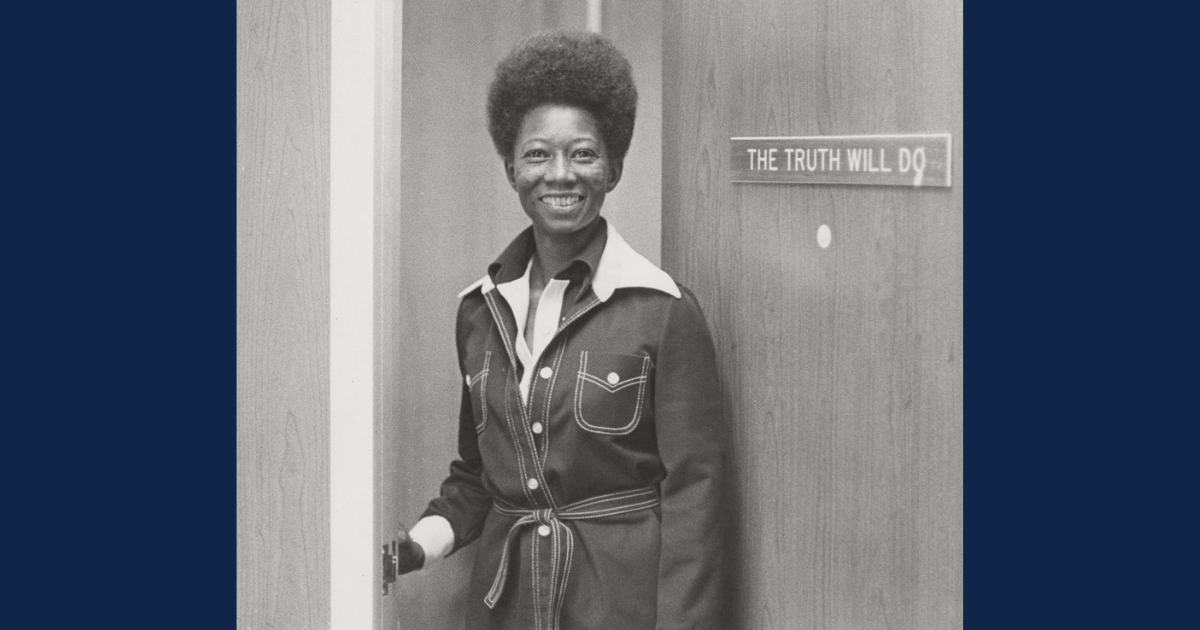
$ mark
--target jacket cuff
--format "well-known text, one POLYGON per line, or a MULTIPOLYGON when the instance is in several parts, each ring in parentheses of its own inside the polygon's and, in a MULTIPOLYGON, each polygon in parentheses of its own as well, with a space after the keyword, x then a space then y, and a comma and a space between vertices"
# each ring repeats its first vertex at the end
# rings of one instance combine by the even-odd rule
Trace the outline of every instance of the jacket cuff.
POLYGON ((455 538, 453 530, 448 520, 438 514, 422 518, 409 532, 410 538, 421 546, 425 554, 425 569, 435 562, 446 556, 453 547, 455 538))

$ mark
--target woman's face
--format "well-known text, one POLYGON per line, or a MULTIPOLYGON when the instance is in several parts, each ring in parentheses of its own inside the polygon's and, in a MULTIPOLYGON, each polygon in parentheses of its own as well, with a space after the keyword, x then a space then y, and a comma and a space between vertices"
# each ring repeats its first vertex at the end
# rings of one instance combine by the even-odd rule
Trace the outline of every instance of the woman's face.
POLYGON ((609 157, 593 116, 584 109, 570 106, 546 104, 531 110, 525 115, 514 145, 514 156, 505 162, 507 175, 536 231, 548 236, 563 236, 573 234, 592 224, 598 217, 606 194, 616 186, 621 176, 621 164, 609 157))

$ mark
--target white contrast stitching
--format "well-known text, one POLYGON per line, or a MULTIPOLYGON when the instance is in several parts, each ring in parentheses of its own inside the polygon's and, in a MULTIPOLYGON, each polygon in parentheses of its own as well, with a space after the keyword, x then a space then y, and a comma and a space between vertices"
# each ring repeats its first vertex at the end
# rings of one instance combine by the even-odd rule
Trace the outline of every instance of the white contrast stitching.
MULTIPOLYGON (((655 505, 659 502, 657 493, 652 487, 630 491, 618 492, 568 505, 564 509, 557 511, 542 509, 536 510, 550 513, 559 518, 571 520, 587 520, 634 511, 655 505), (628 499, 641 499, 634 503, 625 503, 612 507, 591 509, 587 509, 599 504, 628 499)), ((529 515, 530 510, 509 505, 498 500, 493 503, 496 511, 504 515, 515 516, 529 515)))
POLYGON ((643 494, 656 497, 656 492, 652 489, 643 488, 634 490, 616 492, 571 504, 564 509, 573 513, 577 510, 584 508, 588 508, 603 503, 635 497, 643 494))
POLYGON ((501 499, 494 499, 493 507, 499 514, 519 516, 506 535, 500 566, 484 602, 491 608, 498 601, 507 577, 509 551, 514 536, 518 536, 524 526, 533 523, 550 526, 554 536, 551 541, 552 569, 548 598, 541 597, 539 539, 535 536, 531 540, 534 568, 540 572, 534 574, 534 591, 535 623, 541 629, 541 601, 548 599, 546 627, 558 629, 561 619, 561 612, 573 560, 574 534, 565 521, 607 517, 642 510, 659 504, 658 491, 654 487, 625 491, 620 491, 570 504, 560 512, 548 509, 525 510, 514 506, 501 499), (587 510, 580 509, 614 501, 625 501, 614 506, 587 510))
POLYGON ((604 379, 600 379, 587 372, 588 351, 582 351, 579 370, 575 387, 574 406, 575 418, 580 427, 589 432, 608 435, 626 435, 633 432, 640 422, 642 406, 645 398, 646 384, 648 380, 650 361, 649 356, 643 356, 642 370, 640 375, 614 385, 608 384, 604 379), (582 401, 582 389, 585 382, 600 386, 609 393, 614 393, 619 390, 635 384, 639 386, 637 398, 630 423, 621 427, 606 427, 594 425, 586 421, 583 416, 582 401))
POLYGON ((611 385, 605 379, 601 379, 593 375, 580 371, 578 376, 589 382, 601 387, 610 393, 614 393, 633 385, 647 381, 645 377, 639 376, 624 380, 615 385, 611 385))
MULTIPOLYGON (((581 405, 581 388, 580 388, 577 374, 577 382, 574 391, 574 400, 573 409, 577 422, 581 415, 580 411, 581 405)), ((583 373, 586 371, 587 357, 587 351, 582 351, 580 359, 580 368, 579 373, 583 373)))
MULTIPOLYGON (((539 481, 539 488, 541 488, 549 504, 552 508, 557 508, 557 504, 546 481, 542 465, 542 461, 538 455, 536 445, 530 424, 530 417, 527 410, 522 406, 523 417, 521 427, 531 449, 531 461, 535 474, 539 481)), ((514 434, 514 442, 518 442, 519 438, 514 434)), ((518 388, 518 400, 520 397, 518 388)))
POLYGON ((487 377, 489 372, 491 351, 485 352, 485 360, 481 373, 472 379, 472 383, 468 387, 469 392, 476 384, 481 384, 479 389, 480 407, 480 418, 475 427, 477 435, 482 433, 486 427, 488 414, 486 395, 487 393, 487 377))
POLYGON ((531 538, 531 547, 533 560, 531 564, 534 595, 534 614, 535 628, 540 629, 542 627, 540 617, 540 607, 538 604, 541 598, 539 574, 540 572, 538 548, 539 546, 539 536, 533 535, 531 538))
MULTIPOLYGON (((510 412, 510 405, 511 391, 506 384, 504 395, 506 422, 510 431, 513 435, 513 444, 516 452, 518 467, 521 476, 520 485, 533 506, 537 507, 539 505, 536 499, 527 485, 527 476, 521 451, 520 441, 517 435, 516 429, 513 425, 510 412)), ((515 379, 515 373, 512 373, 513 378, 515 379)), ((534 458, 536 462, 536 453, 534 458)))
MULTIPOLYGON (((547 484, 542 470, 529 424, 529 412, 524 401, 520 395, 519 382, 516 382, 516 356, 507 334, 507 330, 496 306, 494 296, 489 292, 486 297, 494 319, 501 330, 501 335, 509 354, 517 389, 518 405, 522 415, 522 428, 531 448, 531 461, 540 485, 547 500, 552 507, 557 507, 556 502, 547 484)), ((528 488, 525 484, 527 478, 525 471, 519 443, 518 431, 513 426, 509 417, 509 424, 517 451, 519 463, 522 473, 521 483, 529 497, 535 506, 539 505, 529 493, 528 488)), ((505 394, 506 416, 509 415, 508 391, 505 394)))
POLYGON ((517 367, 517 361, 516 354, 508 335, 507 330, 498 308, 495 303, 495 296, 490 292, 484 295, 494 320, 501 334, 502 340, 509 355, 510 363, 515 373, 517 367))
POLYGON ((498 601, 502 592, 502 588, 506 581, 508 570, 508 560, 509 552, 514 534, 520 531, 522 526, 535 520, 533 516, 524 516, 517 521, 510 529, 506 536, 502 552, 500 568, 490 590, 484 599, 485 603, 489 608, 493 608, 498 601))
MULTIPOLYGON (((546 519, 549 521, 548 525, 552 525, 551 540, 551 547, 553 556, 551 560, 551 578, 550 583, 551 587, 549 601, 547 608, 547 613, 550 618, 548 627, 553 628, 558 627, 553 618, 553 603, 555 595, 554 590, 557 578, 560 541, 560 534, 558 530, 558 523, 557 519, 546 519)), ((540 611, 541 605, 541 599, 540 598, 536 606, 540 611)))
POLYGON ((541 461, 544 468, 548 454, 550 443, 550 428, 549 413, 552 401, 552 397, 566 347, 569 338, 565 336, 560 342, 553 369, 553 373, 545 398, 543 420, 543 445, 541 461))
POLYGON ((561 324, 558 330, 560 332, 566 328, 571 323, 589 311, 595 306, 601 302, 601 300, 597 299, 588 304, 579 311, 578 311, 567 320, 561 324))
MULTIPOLYGON (((520 395, 519 382, 517 382, 517 391, 518 405, 522 414, 521 431, 529 443, 532 466, 539 483, 539 487, 543 489, 543 493, 551 507, 557 507, 557 504, 546 482, 543 469, 537 452, 536 443, 530 425, 530 410, 520 395)), ((520 439, 517 431, 513 429, 514 444, 519 443, 520 439)), ((531 386, 530 399, 532 400, 536 383, 536 379, 531 386)), ((535 372, 541 363, 540 358, 531 369, 535 372)), ((521 449, 518 445, 518 454, 521 449)), ((523 476, 522 483, 526 480, 523 476)))
MULTIPOLYGON (((561 617, 561 611, 563 603, 565 600, 565 591, 570 572, 573 555, 574 543, 572 534, 565 523, 559 523, 565 532, 564 536, 567 550, 563 568, 561 582, 558 589, 558 602, 554 609, 554 615, 553 620, 555 630, 558 630, 561 617)), ((556 557, 556 567, 557 565, 557 555, 556 557)), ((554 605, 553 600, 550 604, 554 605)))
POLYGON ((596 518, 601 518, 618 515, 643 509, 658 504, 658 498, 650 499, 634 504, 612 508, 599 509, 591 511, 575 512, 559 515, 570 520, 590 520, 596 518))

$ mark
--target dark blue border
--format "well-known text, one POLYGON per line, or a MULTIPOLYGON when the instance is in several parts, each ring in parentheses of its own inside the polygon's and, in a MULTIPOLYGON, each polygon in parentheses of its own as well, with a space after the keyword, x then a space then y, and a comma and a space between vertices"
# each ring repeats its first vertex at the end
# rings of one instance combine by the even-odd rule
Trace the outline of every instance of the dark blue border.
POLYGON ((17 495, 8 505, 9 543, 17 550, 8 575, 20 585, 10 594, 18 612, 5 620, 14 627, 228 627, 234 615, 235 477, 235 97, 236 23, 231 5, 154 3, 144 5, 83 4, 10 10, 6 19, 11 73, 6 90, 11 135, 7 242, 10 389, 17 404, 7 408, 9 477, 17 495), (13 622, 23 607, 33 615, 28 623, 13 622))
POLYGON ((1012 4, 972 8, 968 64, 971 68, 971 197, 965 205, 968 332, 971 353, 965 421, 966 523, 972 626, 1072 628, 1174 627, 1173 611, 1191 603, 1180 591, 1194 580, 1186 573, 1191 519, 1180 518, 1194 494, 1190 441, 1181 432, 1196 414, 1191 404, 1175 409, 1171 400, 1191 390, 1180 378, 1194 370, 1187 340, 1196 318, 1189 299, 1196 285, 1189 222, 1195 203, 1190 184, 1191 146, 1186 130, 1195 113, 1177 105, 1194 69, 1184 50, 1194 37, 1180 19, 1143 6, 1012 4))

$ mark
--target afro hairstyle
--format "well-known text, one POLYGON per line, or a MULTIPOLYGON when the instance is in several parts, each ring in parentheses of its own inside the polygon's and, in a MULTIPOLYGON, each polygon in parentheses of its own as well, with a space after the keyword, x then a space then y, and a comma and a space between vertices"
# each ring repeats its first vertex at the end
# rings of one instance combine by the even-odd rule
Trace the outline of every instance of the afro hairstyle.
POLYGON ((593 115, 609 155, 617 161, 623 160, 631 142, 636 113, 637 95, 629 62, 612 43, 597 34, 585 32, 552 32, 534 36, 517 46, 498 65, 488 94, 487 109, 489 132, 499 155, 506 160, 512 159, 516 137, 526 112, 545 104, 560 104, 581 107, 593 115))

